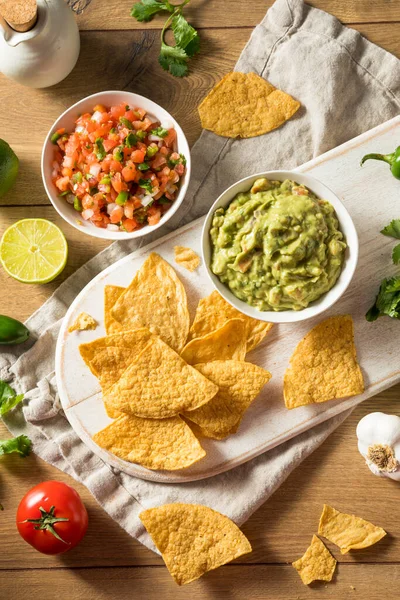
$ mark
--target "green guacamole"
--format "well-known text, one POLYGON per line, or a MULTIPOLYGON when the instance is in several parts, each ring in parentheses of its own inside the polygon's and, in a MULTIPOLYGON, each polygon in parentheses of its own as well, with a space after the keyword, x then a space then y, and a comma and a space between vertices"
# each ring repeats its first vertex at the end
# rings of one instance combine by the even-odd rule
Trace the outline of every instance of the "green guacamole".
POLYGON ((212 245, 212 256, 211 269, 223 283, 227 285, 235 296, 262 311, 302 310, 332 288, 339 277, 343 263, 346 244, 333 207, 329 202, 320 199, 304 186, 289 180, 283 182, 258 179, 249 192, 238 194, 227 208, 218 208, 214 215, 210 232, 212 245))

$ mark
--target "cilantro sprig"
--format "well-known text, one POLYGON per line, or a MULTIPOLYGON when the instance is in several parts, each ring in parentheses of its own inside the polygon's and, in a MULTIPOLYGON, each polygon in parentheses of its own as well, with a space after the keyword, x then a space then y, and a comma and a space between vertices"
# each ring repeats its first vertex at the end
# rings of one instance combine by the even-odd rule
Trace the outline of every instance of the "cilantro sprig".
POLYGON ((167 0, 142 0, 133 6, 130 14, 140 22, 149 22, 157 13, 168 12, 169 16, 166 21, 161 33, 161 46, 159 58, 159 63, 164 70, 177 77, 182 77, 188 74, 188 60, 200 51, 200 39, 198 33, 195 28, 191 26, 183 15, 183 9, 191 0, 183 0, 182 4, 173 5, 167 0), (165 39, 166 33, 169 29, 173 32, 175 45, 168 44, 165 39))
POLYGON ((3 416, 19 404, 23 400, 24 396, 23 394, 17 395, 12 387, 2 380, 0 380, 0 416, 3 416))

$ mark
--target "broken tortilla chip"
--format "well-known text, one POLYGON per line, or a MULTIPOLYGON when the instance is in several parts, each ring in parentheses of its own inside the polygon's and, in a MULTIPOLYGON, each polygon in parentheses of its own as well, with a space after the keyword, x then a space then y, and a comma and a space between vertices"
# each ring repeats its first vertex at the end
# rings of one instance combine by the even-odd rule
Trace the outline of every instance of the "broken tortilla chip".
POLYGON ((232 138, 249 138, 267 133, 277 128, 294 115, 300 107, 300 103, 284 92, 277 89, 266 80, 254 73, 231 72, 224 76, 220 82, 216 85, 201 103, 198 109, 201 121, 202 127, 222 136, 232 138))
POLYGON ((98 325, 95 319, 85 312, 81 312, 78 316, 72 326, 69 327, 68 331, 70 332, 77 331, 92 330, 96 329, 97 325, 98 325))
POLYGON ((336 567, 337 561, 330 553, 322 541, 314 534, 310 545, 303 556, 291 564, 298 572, 304 584, 308 585, 316 580, 331 581, 336 567))
POLYGON ((223 324, 220 328, 208 334, 203 337, 194 339, 187 344, 182 351, 181 356, 188 364, 206 363, 218 360, 229 360, 244 361, 246 350, 246 326, 244 320, 238 319, 230 319, 223 324))
POLYGON ((125 330, 136 328, 138 323, 148 328, 152 333, 156 334, 175 351, 179 353, 185 344, 189 328, 189 316, 186 293, 184 287, 171 266, 156 253, 151 253, 137 273, 131 283, 121 295, 111 311, 113 318, 123 326, 125 330))
POLYGON ((247 343, 246 352, 248 352, 257 346, 265 337, 272 327, 272 323, 265 322, 251 318, 243 314, 226 302, 218 292, 214 291, 208 296, 200 300, 197 307, 194 321, 190 329, 189 334, 188 341, 204 336, 220 328, 231 318, 242 319, 246 325, 246 333, 247 343))
POLYGON ((215 569, 239 557, 252 551, 250 543, 234 522, 227 517, 205 506, 199 505, 175 503, 149 509, 141 513, 139 517, 150 535, 157 548, 161 553, 168 570, 178 585, 184 585, 197 579, 207 572, 215 569))
POLYGON ((287 409, 292 409, 300 406, 353 396, 360 394, 364 391, 364 384, 361 370, 357 362, 356 351, 354 343, 353 321, 350 315, 331 317, 316 325, 298 344, 290 360, 290 366, 286 371, 284 378, 284 397, 287 409))
POLYGON ((107 335, 123 331, 123 327, 119 322, 114 319, 111 313, 111 310, 120 296, 125 291, 125 287, 110 285, 105 285, 104 290, 104 316, 105 328, 107 335))
POLYGON ((133 414, 139 417, 159 419, 174 416, 183 411, 197 408, 212 399, 218 391, 218 387, 199 372, 188 364, 165 343, 156 336, 152 336, 148 344, 138 357, 124 372, 116 384, 107 390, 104 397, 110 407, 128 414, 133 414))
POLYGON ((200 258, 196 252, 190 248, 181 246, 174 246, 175 262, 185 268, 191 272, 196 270, 200 264, 200 258))
POLYGON ((235 361, 216 361, 205 364, 197 364, 194 368, 219 387, 217 395, 198 409, 184 412, 183 416, 198 426, 199 430, 204 436, 216 439, 222 439, 235 432, 238 428, 245 412, 264 386, 271 379, 271 374, 262 368, 250 363, 235 361))
POLYGON ((144 419, 129 415, 118 416, 115 421, 93 436, 94 442, 123 460, 139 464, 150 469, 159 469, 171 471, 188 467, 203 458, 206 454, 198 440, 189 427, 179 416, 165 419, 144 419))
POLYGON ((353 549, 360 549, 368 547, 376 543, 384 537, 386 533, 383 529, 357 516, 343 513, 340 512, 328 505, 324 505, 323 511, 320 518, 318 533, 339 547, 343 555, 353 549))

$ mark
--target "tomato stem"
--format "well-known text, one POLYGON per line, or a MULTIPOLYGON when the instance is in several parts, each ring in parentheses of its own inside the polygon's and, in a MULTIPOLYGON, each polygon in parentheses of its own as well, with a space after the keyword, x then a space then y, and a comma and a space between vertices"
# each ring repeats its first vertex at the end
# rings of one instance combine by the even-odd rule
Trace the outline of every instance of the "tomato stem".
POLYGON ((70 520, 68 518, 56 517, 54 516, 55 506, 53 505, 48 513, 43 507, 38 507, 41 514, 41 517, 37 519, 27 519, 21 522, 24 523, 34 523, 36 524, 34 528, 36 530, 44 530, 48 531, 55 537, 62 542, 66 544, 70 544, 70 542, 67 542, 61 538, 54 528, 54 524, 60 522, 65 522, 70 520))

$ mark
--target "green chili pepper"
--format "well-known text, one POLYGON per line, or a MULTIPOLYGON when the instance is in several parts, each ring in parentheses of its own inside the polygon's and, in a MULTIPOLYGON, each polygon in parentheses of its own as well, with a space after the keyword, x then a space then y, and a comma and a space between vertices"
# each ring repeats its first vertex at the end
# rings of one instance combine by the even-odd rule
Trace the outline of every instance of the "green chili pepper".
POLYGON ((133 126, 130 120, 124 117, 120 117, 120 119, 119 120, 122 125, 131 130, 133 129, 133 126))
POLYGON ((75 173, 72 178, 75 183, 81 183, 82 181, 82 175, 81 171, 79 171, 75 173))
POLYGON ((8 316, 0 315, 0 344, 8 345, 21 343, 27 340, 30 334, 28 329, 19 321, 8 316))
POLYGON ((146 153, 148 157, 152 158, 158 152, 159 148, 156 146, 148 146, 147 149, 146 153))
POLYGON ((106 175, 107 176, 105 176, 100 180, 100 184, 107 185, 109 185, 111 183, 111 179, 110 177, 106 175))
POLYGON ((361 163, 361 167, 365 161, 370 159, 379 160, 387 163, 390 165, 390 169, 392 174, 395 178, 400 179, 400 146, 398 146, 393 153, 384 155, 382 154, 378 154, 374 153, 366 155, 362 158, 361 163))
POLYGON ((56 144, 59 139, 61 138, 61 134, 55 132, 51 137, 50 139, 53 144, 56 144))
POLYGON ((150 168, 148 164, 144 162, 138 165, 138 169, 141 171, 145 171, 149 169, 150 168))
POLYGON ((105 157, 107 153, 106 152, 103 145, 103 139, 100 137, 95 140, 96 152, 96 156, 98 160, 103 160, 105 157))
POLYGON ((147 132, 143 130, 138 130, 137 132, 136 130, 136 135, 140 140, 144 140, 146 138, 147 134, 147 132))
POLYGON ((118 205, 122 206, 126 204, 129 195, 128 192, 124 191, 119 193, 115 201, 118 205))
POLYGON ((114 153, 114 155, 113 156, 116 161, 121 162, 123 161, 124 155, 121 149, 119 147, 114 153))
POLYGON ((81 212, 82 212, 83 208, 81 202, 79 198, 75 196, 73 205, 75 210, 81 212))

